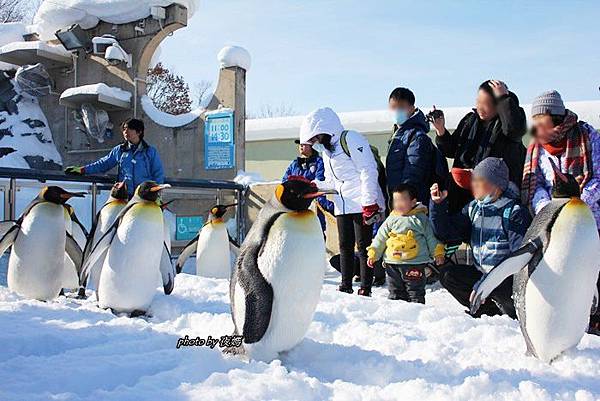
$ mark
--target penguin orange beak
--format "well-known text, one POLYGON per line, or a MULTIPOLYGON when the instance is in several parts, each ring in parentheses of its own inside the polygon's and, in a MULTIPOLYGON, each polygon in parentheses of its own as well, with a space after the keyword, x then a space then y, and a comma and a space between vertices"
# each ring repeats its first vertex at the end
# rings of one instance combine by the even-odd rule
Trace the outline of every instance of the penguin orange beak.
POLYGON ((169 184, 161 184, 150 188, 149 190, 152 192, 157 192, 167 188, 169 188, 172 186, 169 184))
POLYGON ((224 207, 228 209, 228 208, 235 207, 239 204, 237 203, 232 203, 234 204, 225 205, 224 207))
POLYGON ((66 193, 62 193, 60 196, 61 199, 65 199, 67 200, 72 198, 73 197, 77 197, 81 198, 85 197, 86 193, 84 192, 79 192, 75 193, 69 192, 64 192, 66 193))

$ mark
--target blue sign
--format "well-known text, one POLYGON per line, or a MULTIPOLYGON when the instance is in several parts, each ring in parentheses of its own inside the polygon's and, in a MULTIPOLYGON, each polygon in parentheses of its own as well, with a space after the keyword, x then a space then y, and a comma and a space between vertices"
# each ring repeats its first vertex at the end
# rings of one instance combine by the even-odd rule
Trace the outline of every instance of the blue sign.
POLYGON ((204 223, 204 218, 201 216, 176 216, 176 240, 181 241, 190 240, 194 238, 202 228, 204 223))
POLYGON ((235 167, 235 152, 234 129, 234 114, 232 110, 208 114, 206 117, 205 129, 204 158, 204 169, 209 170, 231 169, 235 167))

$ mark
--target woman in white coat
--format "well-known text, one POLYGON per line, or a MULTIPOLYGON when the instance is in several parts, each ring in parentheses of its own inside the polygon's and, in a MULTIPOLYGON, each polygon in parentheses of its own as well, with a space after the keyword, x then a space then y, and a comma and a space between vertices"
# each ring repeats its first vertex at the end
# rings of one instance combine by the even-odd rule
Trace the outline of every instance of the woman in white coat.
POLYGON ((361 285, 358 295, 370 296, 374 272, 367 265, 367 248, 370 244, 373 230, 372 225, 382 219, 385 208, 385 200, 378 181, 377 165, 367 139, 359 133, 351 130, 345 131, 337 114, 330 108, 322 108, 314 111, 305 117, 300 130, 300 143, 308 142, 313 144, 313 148, 322 154, 325 170, 325 181, 316 181, 320 188, 334 189, 339 193, 333 198, 338 229, 342 280, 339 290, 343 292, 352 293, 352 281, 354 273, 354 249, 356 244, 360 261, 361 285))

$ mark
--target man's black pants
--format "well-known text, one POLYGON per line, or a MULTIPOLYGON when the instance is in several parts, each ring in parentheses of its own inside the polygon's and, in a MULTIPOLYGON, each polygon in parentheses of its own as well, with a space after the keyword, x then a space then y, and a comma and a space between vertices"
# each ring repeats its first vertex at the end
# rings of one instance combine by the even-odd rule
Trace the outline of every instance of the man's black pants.
MULTIPOLYGON (((470 298, 474 285, 482 278, 483 274, 472 265, 450 265, 440 270, 440 282, 444 288, 448 290, 453 297, 460 303, 469 309, 470 306, 470 298)), ((513 281, 512 276, 504 281, 492 292, 484 304, 482 304, 476 316, 486 315, 491 316, 505 314, 516 320, 516 314, 512 296, 513 281)))

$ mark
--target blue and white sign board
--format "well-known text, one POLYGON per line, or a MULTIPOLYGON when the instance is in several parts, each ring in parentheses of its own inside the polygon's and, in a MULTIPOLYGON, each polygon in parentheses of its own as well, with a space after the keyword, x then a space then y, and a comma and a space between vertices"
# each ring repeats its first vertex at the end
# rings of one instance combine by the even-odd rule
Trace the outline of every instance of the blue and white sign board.
POLYGON ((201 216, 176 216, 176 240, 179 241, 191 240, 196 236, 203 226, 204 222, 204 218, 201 216))
POLYGON ((209 170, 230 169, 235 168, 234 113, 232 110, 214 112, 206 115, 205 129, 204 158, 204 169, 209 170))

